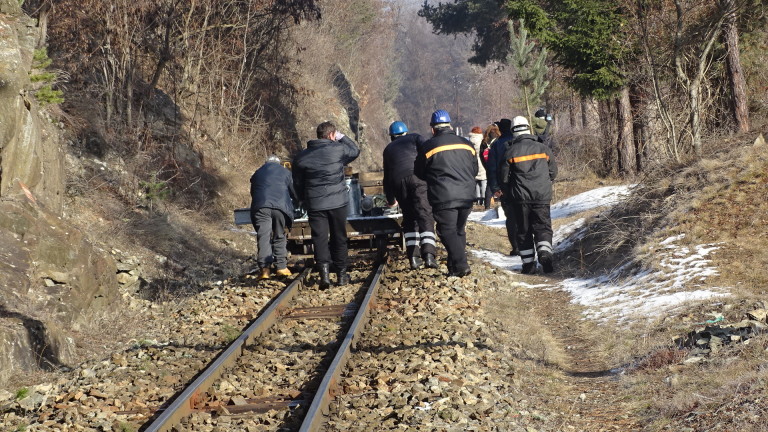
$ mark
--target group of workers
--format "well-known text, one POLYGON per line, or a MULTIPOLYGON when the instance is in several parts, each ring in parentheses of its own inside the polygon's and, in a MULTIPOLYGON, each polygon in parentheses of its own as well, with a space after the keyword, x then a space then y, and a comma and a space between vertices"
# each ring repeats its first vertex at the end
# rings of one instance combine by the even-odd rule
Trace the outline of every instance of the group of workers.
MULTIPOLYGON (((438 110, 431 114, 430 123, 432 136, 428 139, 410 131, 402 121, 394 121, 389 128, 390 142, 383 151, 384 189, 388 206, 399 205, 402 212, 402 229, 410 268, 438 268, 435 230, 447 253, 446 264, 449 276, 463 277, 471 273, 466 252, 466 222, 474 204, 479 200, 488 208, 491 196, 500 201, 507 218, 506 228, 513 254, 521 256, 523 274, 535 274, 538 262, 546 273, 554 271, 550 204, 557 167, 545 135, 534 132, 525 116, 497 121, 485 133, 479 128, 473 128, 470 140, 455 134, 448 111, 438 110), (483 172, 487 180, 487 188, 478 184, 483 172)), ((358 158, 360 150, 355 142, 338 131, 330 121, 317 126, 317 139, 309 141, 306 148, 294 157, 290 171, 281 165, 278 157, 272 155, 251 177, 251 219, 257 234, 258 249, 257 261, 262 279, 270 278, 273 264, 279 276, 289 275, 285 231, 292 223, 295 203, 307 210, 319 283, 322 290, 331 286, 331 274, 335 272, 337 285, 349 284, 346 222, 349 195, 345 181, 344 166, 358 158)))

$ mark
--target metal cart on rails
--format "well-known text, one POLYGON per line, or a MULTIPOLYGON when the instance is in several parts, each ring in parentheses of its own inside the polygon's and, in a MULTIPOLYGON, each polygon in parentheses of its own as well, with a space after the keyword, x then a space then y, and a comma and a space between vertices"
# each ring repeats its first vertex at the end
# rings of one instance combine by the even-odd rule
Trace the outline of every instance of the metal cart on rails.
MULTIPOLYGON (((383 172, 348 173, 345 178, 349 199, 347 222, 347 235, 350 241, 350 247, 367 244, 371 248, 381 248, 393 241, 399 241, 400 245, 404 250, 404 240, 401 229, 402 215, 398 206, 392 207, 387 207, 383 189, 383 172)), ((296 214, 291 228, 288 233, 288 249, 291 253, 308 255, 313 252, 312 248, 311 231, 306 213, 296 214)), ((234 209, 234 225, 251 225, 249 208, 234 209)))

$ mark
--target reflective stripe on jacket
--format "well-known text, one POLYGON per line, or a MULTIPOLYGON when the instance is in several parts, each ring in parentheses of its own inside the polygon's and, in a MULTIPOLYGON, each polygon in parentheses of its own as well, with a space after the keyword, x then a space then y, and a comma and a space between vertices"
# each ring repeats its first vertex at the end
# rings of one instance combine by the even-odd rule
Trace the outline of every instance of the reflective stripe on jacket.
POLYGON ((478 161, 475 150, 471 142, 456 135, 451 129, 442 129, 437 131, 436 135, 421 145, 415 166, 415 174, 426 182, 428 186, 428 199, 434 211, 448 208, 462 208, 471 207, 475 196, 475 177, 478 171, 478 161))
POLYGON ((557 174, 557 166, 550 149, 535 136, 528 134, 523 134, 514 138, 504 155, 504 159, 500 166, 498 179, 503 193, 514 202, 523 203, 549 203, 552 199, 552 184, 557 174))

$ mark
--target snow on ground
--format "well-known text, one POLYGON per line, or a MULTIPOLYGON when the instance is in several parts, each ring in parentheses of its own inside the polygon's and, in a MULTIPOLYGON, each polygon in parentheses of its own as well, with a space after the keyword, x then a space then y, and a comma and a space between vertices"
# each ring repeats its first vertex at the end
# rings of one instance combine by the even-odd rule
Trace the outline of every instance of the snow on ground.
MULTIPOLYGON (((585 316, 592 319, 626 321, 633 318, 651 318, 657 314, 669 311, 687 302, 704 300, 728 295, 727 293, 698 288, 700 283, 708 277, 718 273, 712 266, 708 256, 719 247, 715 244, 699 245, 692 250, 677 243, 685 236, 681 235, 662 240, 657 251, 659 269, 640 269, 627 276, 629 264, 595 278, 572 278, 561 281, 555 285, 547 285, 546 289, 561 289, 570 293, 575 303, 585 306, 585 316)), ((611 206, 619 202, 628 195, 631 186, 602 187, 574 196, 552 205, 552 220, 568 217, 592 209, 611 206)), ((553 240, 556 252, 565 250, 586 233, 585 218, 580 218, 557 229, 553 240)), ((522 266, 520 258, 482 250, 471 250, 475 256, 510 272, 519 272, 522 266)), ((471 213, 469 220, 493 227, 504 228, 506 219, 500 207, 498 212, 494 210, 471 213)))

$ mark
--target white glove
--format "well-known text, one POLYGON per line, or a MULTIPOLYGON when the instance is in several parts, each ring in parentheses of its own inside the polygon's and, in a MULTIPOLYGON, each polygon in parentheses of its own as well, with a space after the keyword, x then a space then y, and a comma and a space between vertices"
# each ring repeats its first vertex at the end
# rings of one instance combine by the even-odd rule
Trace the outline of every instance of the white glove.
POLYGON ((345 135, 338 131, 335 132, 334 140, 338 141, 342 139, 344 136, 345 135))

